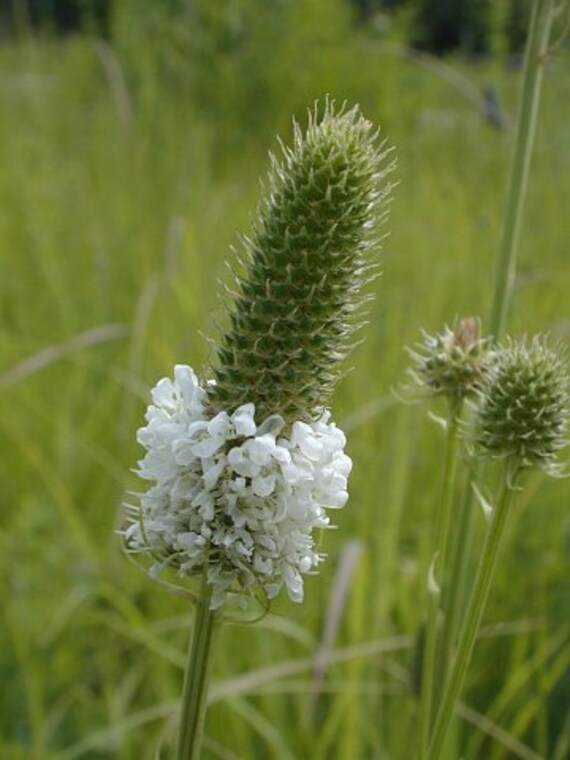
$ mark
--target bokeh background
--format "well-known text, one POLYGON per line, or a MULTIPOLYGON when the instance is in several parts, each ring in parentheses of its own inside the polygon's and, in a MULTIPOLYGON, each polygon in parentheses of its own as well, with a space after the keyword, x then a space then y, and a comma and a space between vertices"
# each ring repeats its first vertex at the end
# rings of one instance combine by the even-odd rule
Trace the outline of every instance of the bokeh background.
MULTIPOLYGON (((334 417, 347 432, 354 466, 349 506, 335 516, 339 529, 322 537, 329 559, 319 575, 306 581, 306 602, 298 607, 282 597, 257 626, 230 621, 219 637, 204 758, 368 758, 409 760, 417 725, 417 675, 433 509, 439 486, 442 436, 423 406, 401 404, 395 391, 406 378, 406 347, 458 316, 475 315, 488 322, 530 3, 513 0, 47 0, 1 0, 0 21, 0 757, 6 760, 147 759, 171 756, 191 614, 187 601, 152 582, 123 555, 117 534, 121 505, 139 485, 132 471, 141 452, 135 441, 151 387, 178 362, 208 367, 208 343, 225 322, 220 299, 230 248, 248 228, 277 134, 289 140, 292 116, 304 124, 307 110, 326 95, 360 105, 398 156, 397 182, 369 324, 334 400, 334 417)), ((536 477, 522 496, 511 523, 457 728, 465 760, 566 759, 570 750, 570 485, 536 477)), ((568 300, 570 53, 561 41, 548 61, 509 329, 512 334, 547 332, 567 341, 570 327, 568 300)), ((485 525, 477 514, 471 539, 475 557, 485 525)))

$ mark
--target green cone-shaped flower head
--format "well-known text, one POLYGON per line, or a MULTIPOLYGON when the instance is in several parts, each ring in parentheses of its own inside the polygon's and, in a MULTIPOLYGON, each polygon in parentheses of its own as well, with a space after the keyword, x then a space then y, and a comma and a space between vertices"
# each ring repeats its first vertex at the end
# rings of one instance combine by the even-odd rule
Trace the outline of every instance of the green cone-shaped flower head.
POLYGON ((467 317, 457 320, 452 330, 447 326, 434 336, 424 333, 423 342, 412 349, 407 350, 414 364, 409 371, 414 381, 415 389, 428 396, 443 396, 457 400, 474 395, 481 382, 492 354, 490 348, 490 338, 480 338, 480 323, 475 317, 467 317))
POLYGON ((565 437, 568 418, 568 377, 564 352, 560 347, 549 348, 544 337, 537 336, 531 341, 525 340, 511 341, 503 348, 498 350, 482 387, 480 408, 478 415, 477 440, 484 452, 491 457, 510 457, 527 466, 537 467, 553 474, 557 472, 556 458, 559 451, 567 442, 565 437))
POLYGON ((232 410, 247 402, 254 402, 258 420, 278 412, 287 422, 315 418, 322 411, 339 373, 339 362, 351 349, 356 312, 363 300, 362 288, 375 268, 378 243, 377 224, 386 203, 389 187, 384 178, 392 168, 370 122, 363 118, 357 109, 336 111, 328 101, 320 117, 316 108, 304 133, 295 124, 293 148, 283 147, 281 159, 273 158, 266 193, 241 256, 243 275, 235 275, 237 284, 229 310, 230 324, 218 347, 209 399, 213 410, 232 410))

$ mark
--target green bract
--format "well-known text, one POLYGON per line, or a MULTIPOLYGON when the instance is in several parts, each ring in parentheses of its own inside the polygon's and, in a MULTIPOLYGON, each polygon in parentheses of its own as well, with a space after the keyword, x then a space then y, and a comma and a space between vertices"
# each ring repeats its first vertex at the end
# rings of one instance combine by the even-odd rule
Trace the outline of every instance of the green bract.
POLYGON ((391 187, 383 181, 393 167, 371 123, 362 117, 357 108, 335 112, 333 105, 327 101, 321 118, 316 107, 304 134, 295 123, 293 148, 282 147, 282 159, 273 158, 266 194, 259 207, 250 236, 245 239, 241 259, 244 275, 236 275, 236 286, 229 309, 230 324, 218 347, 209 399, 212 409, 233 410, 245 402, 254 402, 258 420, 277 412, 288 422, 313 418, 320 414, 340 373, 339 363, 352 348, 351 334, 358 325, 354 315, 363 301, 362 286, 370 279, 377 262, 374 254, 378 246, 378 225, 391 187))
POLYGON ((483 383, 478 417, 477 440, 482 449, 492 457, 510 457, 518 459, 521 464, 541 468, 553 474, 557 472, 556 458, 558 451, 567 444, 565 436, 568 418, 568 377, 564 353, 559 347, 549 348, 544 338, 537 335, 532 341, 522 340, 509 342, 507 346, 497 351, 494 362, 483 383))

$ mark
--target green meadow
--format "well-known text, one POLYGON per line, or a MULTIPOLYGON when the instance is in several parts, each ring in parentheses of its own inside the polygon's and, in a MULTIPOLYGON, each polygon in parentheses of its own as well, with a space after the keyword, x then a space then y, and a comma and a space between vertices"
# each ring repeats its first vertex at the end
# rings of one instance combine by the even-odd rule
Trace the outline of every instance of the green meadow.
MULTIPOLYGON (((207 368, 211 350, 208 343, 224 326, 223 284, 230 282, 226 263, 250 223, 268 165, 268 153, 290 138, 292 116, 304 125, 307 109, 327 93, 337 101, 358 102, 398 156, 394 194, 368 321, 333 400, 334 417, 346 432, 353 465, 348 506, 332 515, 338 528, 321 536, 328 557, 320 573, 306 580, 304 604, 295 606, 283 593, 255 626, 235 618, 223 626, 216 651, 203 758, 409 760, 417 730, 419 650, 425 607, 433 509, 440 485, 443 433, 427 413, 444 414, 443 404, 404 404, 399 397, 409 361, 405 348, 460 316, 476 315, 488 325, 521 72, 499 55, 482 61, 411 59, 396 38, 352 28, 345 17, 315 4, 289 28, 271 26, 271 14, 254 19, 233 53, 223 36, 189 45, 184 28, 119 21, 113 46, 83 35, 60 40, 29 37, 0 44, 0 597, 0 757, 6 760, 144 759, 171 757, 192 612, 187 600, 150 580, 121 550, 121 505, 140 484, 132 471, 142 452, 135 439, 153 385, 179 362, 207 368), (478 93, 489 84, 496 90, 511 127, 500 130, 483 117, 478 93)), ((570 751, 570 483, 534 475, 513 512, 455 730, 465 760, 564 760, 570 751)), ((547 332, 566 342, 570 331, 568 262, 570 171, 568 50, 556 51, 547 65, 508 332, 513 335, 547 332)), ((475 558, 484 532, 483 512, 476 512, 470 540, 475 558)))

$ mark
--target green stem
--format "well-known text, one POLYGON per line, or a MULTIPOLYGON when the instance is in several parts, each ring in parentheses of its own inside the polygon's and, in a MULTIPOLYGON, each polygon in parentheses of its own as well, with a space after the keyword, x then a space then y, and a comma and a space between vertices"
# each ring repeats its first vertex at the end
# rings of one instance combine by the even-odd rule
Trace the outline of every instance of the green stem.
POLYGON ((443 613, 443 620, 440 647, 438 655, 438 670, 437 681, 440 691, 435 693, 435 699, 439 700, 446 683, 452 659, 453 649, 464 610, 466 601, 469 597, 470 585, 468 578, 469 561, 471 554, 473 507, 474 501, 471 483, 478 480, 477 476, 480 469, 479 462, 476 462, 473 471, 469 473, 467 483, 461 503, 459 507, 452 537, 452 545, 450 551, 450 565, 448 575, 449 582, 446 593, 442 601, 443 613))
POLYGON ((210 608, 211 591, 204 579, 201 596, 196 603, 195 620, 184 683, 180 719, 180 727, 177 760, 199 760, 201 753, 201 747, 206 707, 208 679, 211 667, 211 657, 216 615, 210 608))
POLYGON ((436 661, 441 589, 445 586, 447 549, 449 541, 457 459, 458 426, 462 405, 462 401, 454 401, 451 405, 447 429, 441 497, 436 515, 435 545, 437 554, 433 565, 437 563, 440 569, 440 590, 429 589, 428 616, 422 668, 420 714, 420 740, 421 754, 427 749, 433 723, 433 698, 438 686, 436 682, 436 661))
POLYGON ((503 486, 498 503, 494 510, 486 538, 465 620, 459 640, 456 659, 443 698, 437 718, 432 740, 426 756, 426 760, 437 760, 440 756, 452 719, 456 702, 462 690, 491 584, 500 543, 503 535, 507 517, 514 493, 514 482, 517 470, 509 470, 513 463, 507 463, 503 486))
POLYGON ((510 171, 505 212, 490 325, 490 332, 498 341, 503 333, 514 281, 516 262, 523 208, 526 192, 539 106, 541 86, 554 12, 555 0, 535 0, 529 30, 525 54, 521 101, 518 119, 514 154, 510 171))

